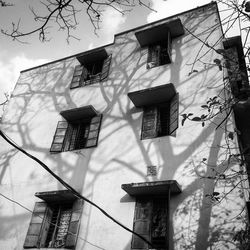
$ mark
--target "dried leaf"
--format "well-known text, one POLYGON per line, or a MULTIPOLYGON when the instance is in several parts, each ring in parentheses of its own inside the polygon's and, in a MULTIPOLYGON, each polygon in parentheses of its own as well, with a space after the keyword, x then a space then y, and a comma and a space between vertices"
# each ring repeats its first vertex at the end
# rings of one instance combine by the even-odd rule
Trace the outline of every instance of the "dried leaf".
POLYGON ((184 123, 186 119, 184 119, 186 118, 182 119, 181 123, 183 127, 184 125, 184 123))
POLYGON ((201 121, 201 118, 199 117, 195 117, 191 119, 193 120, 191 121, 201 121))
POLYGON ((228 138, 232 140, 234 139, 234 133, 233 132, 229 132, 228 134, 228 138))
POLYGON ((207 109, 208 109, 208 105, 201 105, 202 108, 207 109))
POLYGON ((217 196, 221 194, 218 192, 213 192, 213 196, 217 196))

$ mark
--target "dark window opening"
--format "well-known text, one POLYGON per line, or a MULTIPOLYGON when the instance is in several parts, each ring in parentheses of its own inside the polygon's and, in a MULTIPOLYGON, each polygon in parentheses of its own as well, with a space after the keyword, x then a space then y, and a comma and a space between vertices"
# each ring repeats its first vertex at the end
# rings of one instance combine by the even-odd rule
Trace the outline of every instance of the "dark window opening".
POLYGON ((158 121, 159 126, 158 131, 158 136, 162 136, 170 134, 169 133, 169 128, 170 118, 169 114, 170 110, 170 105, 169 103, 165 103, 157 106, 158 118, 159 116, 158 121))
POLYGON ((86 64, 84 65, 87 70, 86 78, 83 80, 90 80, 92 76, 93 77, 100 77, 100 73, 102 72, 103 60, 99 60, 101 61, 96 61, 91 64, 86 64))
POLYGON ((163 103, 144 107, 143 112, 142 128, 141 139, 146 139, 159 137, 173 134, 177 128, 178 126, 178 95, 175 95, 170 102, 163 103))
POLYGON ((70 87, 71 89, 96 83, 104 80, 108 77, 111 60, 111 55, 107 55, 106 51, 101 50, 100 54, 96 53, 80 57, 78 59, 81 64, 76 66, 74 72, 70 87))
MULTIPOLYGON (((158 197, 137 197, 135 210, 134 221, 134 231, 150 241, 155 249, 167 249, 168 221, 168 205, 166 197, 156 196, 158 197)), ((133 234, 132 245, 132 249, 148 249, 147 243, 138 237, 133 234)))
POLYGON ((69 150, 73 150, 80 149, 85 147, 88 139, 88 137, 90 126, 90 120, 86 120, 84 121, 79 121, 79 123, 69 124, 69 128, 70 127, 67 132, 67 135, 65 139, 65 144, 69 144, 69 150))
POLYGON ((159 66, 171 63, 171 41, 169 37, 169 41, 167 40, 151 45, 148 48, 148 52, 147 67, 148 69, 159 66))

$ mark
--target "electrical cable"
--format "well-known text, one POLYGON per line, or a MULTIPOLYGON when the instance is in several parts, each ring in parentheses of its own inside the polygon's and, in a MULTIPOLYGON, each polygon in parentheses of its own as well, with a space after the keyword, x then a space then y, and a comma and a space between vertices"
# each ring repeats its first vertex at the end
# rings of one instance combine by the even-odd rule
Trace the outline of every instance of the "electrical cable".
POLYGON ((118 225, 127 231, 135 235, 151 246, 153 247, 151 242, 150 242, 142 236, 139 234, 130 229, 114 218, 106 212, 106 211, 90 200, 83 196, 79 193, 72 187, 67 183, 64 181, 57 175, 51 170, 50 170, 48 166, 40 160, 34 156, 30 154, 23 149, 18 146, 13 140, 8 138, 8 136, 4 134, 2 130, 0 130, 0 136, 15 148, 17 149, 27 156, 35 161, 39 164, 57 180, 65 187, 73 193, 76 197, 85 201, 95 207, 102 213, 111 220, 118 225))

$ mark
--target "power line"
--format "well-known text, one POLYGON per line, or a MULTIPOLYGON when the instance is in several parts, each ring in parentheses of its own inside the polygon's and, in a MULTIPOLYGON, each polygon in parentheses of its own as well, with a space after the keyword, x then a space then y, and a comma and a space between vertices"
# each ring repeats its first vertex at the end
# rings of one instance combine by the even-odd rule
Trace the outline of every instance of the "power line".
POLYGON ((145 238, 139 234, 130 229, 114 218, 106 212, 106 211, 90 200, 83 196, 79 193, 76 190, 63 180, 57 175, 44 163, 40 160, 34 156, 30 154, 23 149, 18 146, 15 142, 6 135, 4 133, 1 129, 0 132, 0 136, 15 148, 17 149, 27 156, 35 161, 39 164, 57 180, 66 188, 71 191, 73 195, 74 195, 78 198, 83 200, 87 202, 98 209, 98 210, 115 223, 127 231, 137 236, 141 239, 148 244, 153 247, 152 243, 150 242, 145 238))
MULTIPOLYGON (((32 213, 34 212, 20 203, 6 196, 1 193, 0 194, 0 195, 11 202, 12 202, 23 208, 31 213, 32 213)), ((105 249, 98 246, 90 242, 83 238, 78 235, 77 238, 82 240, 93 246, 102 250, 106 250, 105 249)), ((58 228, 60 227, 57 224, 53 223, 50 221, 46 219, 39 215, 36 215, 40 218, 46 221, 50 224, 58 228)), ((68 230, 68 234, 70 234, 75 235, 69 231, 68 230)))

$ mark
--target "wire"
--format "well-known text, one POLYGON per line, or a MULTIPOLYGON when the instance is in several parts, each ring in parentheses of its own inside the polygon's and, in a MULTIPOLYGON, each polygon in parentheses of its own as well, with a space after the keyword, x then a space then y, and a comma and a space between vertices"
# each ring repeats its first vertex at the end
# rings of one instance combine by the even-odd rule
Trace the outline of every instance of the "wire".
POLYGON ((0 130, 0 136, 7 141, 7 142, 20 151, 24 154, 38 163, 48 172, 65 187, 72 192, 72 194, 76 196, 78 198, 83 200, 87 202, 98 209, 102 213, 107 217, 124 229, 129 232, 137 236, 141 239, 148 244, 153 247, 152 243, 139 234, 130 229, 114 218, 110 215, 103 209, 96 204, 80 194, 76 190, 63 180, 51 170, 50 169, 47 165, 40 160, 34 156, 30 154, 23 149, 18 146, 12 139, 8 138, 8 136, 4 134, 2 130, 0 130))
MULTIPOLYGON (((33 214, 33 211, 26 207, 20 203, 6 196, 1 193, 0 194, 1 196, 10 201, 16 204, 33 214)), ((94 244, 79 236, 76 238, 78 238, 97 248, 102 249, 100 250, 105 250, 105 249, 98 246, 94 244)), ((49 223, 50 224, 58 228, 60 227, 57 224, 53 223, 50 221, 39 215, 36 215, 40 218, 43 219, 49 223)), ((75 235, 69 231, 68 230, 68 234, 70 234, 75 235)))

